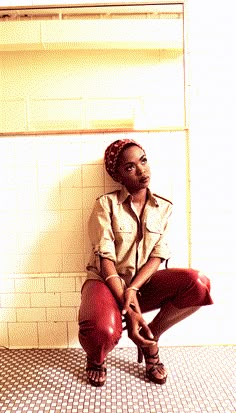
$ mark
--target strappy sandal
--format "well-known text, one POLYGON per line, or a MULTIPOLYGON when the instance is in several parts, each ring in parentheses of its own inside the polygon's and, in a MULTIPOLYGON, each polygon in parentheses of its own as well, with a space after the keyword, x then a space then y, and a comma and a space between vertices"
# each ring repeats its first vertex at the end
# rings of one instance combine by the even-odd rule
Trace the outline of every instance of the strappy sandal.
POLYGON ((104 361, 103 363, 99 365, 95 364, 89 360, 87 358, 87 363, 86 372, 89 372, 93 371, 101 373, 105 373, 104 378, 105 379, 101 381, 99 380, 95 380, 88 376, 89 383, 93 386, 97 387, 101 387, 105 384, 106 380, 106 376, 107 370, 105 366, 104 365, 104 361))
POLYGON ((153 366, 149 369, 146 368, 146 377, 151 381, 155 383, 160 385, 165 384, 167 377, 167 372, 163 378, 160 378, 156 377, 155 373, 158 372, 161 374, 160 369, 161 369, 165 368, 163 363, 160 363, 159 354, 159 347, 154 355, 150 355, 146 350, 146 348, 142 347, 138 347, 138 363, 142 363, 143 359, 143 355, 145 360, 146 366, 148 365, 152 365, 153 366), (150 359, 154 359, 156 361, 150 361, 150 359))

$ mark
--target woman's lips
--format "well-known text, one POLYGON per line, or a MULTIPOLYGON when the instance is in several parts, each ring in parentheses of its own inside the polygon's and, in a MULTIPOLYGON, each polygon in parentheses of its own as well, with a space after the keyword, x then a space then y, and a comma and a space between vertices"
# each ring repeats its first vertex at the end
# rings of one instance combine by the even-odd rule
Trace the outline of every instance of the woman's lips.
POLYGON ((149 177, 148 176, 146 177, 142 177, 139 182, 141 183, 145 183, 144 184, 149 182, 149 177))

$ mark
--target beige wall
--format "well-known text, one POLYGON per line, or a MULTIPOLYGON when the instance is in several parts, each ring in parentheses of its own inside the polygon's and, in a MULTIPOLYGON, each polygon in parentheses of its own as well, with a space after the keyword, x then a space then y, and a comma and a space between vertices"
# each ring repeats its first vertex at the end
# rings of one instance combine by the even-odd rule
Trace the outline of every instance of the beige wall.
POLYGON ((104 171, 103 154, 106 147, 111 141, 128 135, 123 133, 73 134, 22 136, 16 134, 9 136, 7 132, 23 132, 61 129, 66 130, 93 127, 93 122, 100 122, 101 127, 107 127, 106 122, 131 122, 127 125, 136 128, 144 127, 147 120, 149 127, 164 125, 167 131, 152 133, 135 133, 131 135, 142 143, 146 149, 153 169, 152 187, 154 191, 173 200, 176 206, 173 221, 171 242, 173 250, 173 265, 184 266, 188 264, 186 168, 186 135, 184 131, 184 113, 183 56, 180 50, 63 50, 48 51, 36 50, 5 51, 1 53, 2 72, 1 97, 2 106, 1 131, 7 134, 0 139, 1 176, 0 181, 1 204, 0 211, 0 224, 2 229, 0 237, 0 275, 1 279, 0 306, 1 345, 13 347, 64 347, 78 346, 78 331, 77 320, 81 289, 90 248, 87 232, 87 220, 96 197, 115 188, 114 184, 104 171), (108 100, 106 109, 96 105, 96 98, 108 100), (125 101, 131 107, 126 118, 125 101), (121 104, 112 108, 112 99, 121 104), (176 126, 180 127, 180 131, 169 131, 176 126))
POLYGON ((47 51, 9 51, 1 53, 2 75, 3 79, 1 87, 0 106, 3 111, 0 121, 0 128, 2 132, 24 132, 31 131, 64 130, 121 128, 151 129, 163 127, 170 128, 184 128, 184 91, 183 68, 183 54, 181 50, 71 50, 64 49, 47 51))
MULTIPOLYGON (((77 336, 77 313, 80 301, 80 292, 85 273, 85 267, 90 249, 87 233, 87 220, 95 198, 105 192, 115 189, 113 182, 105 173, 102 158, 105 147, 114 139, 126 136, 122 134, 78 135, 7 137, 0 139, 1 177, 0 187, 1 195, 0 220, 1 231, 0 238, 1 249, 0 260, 0 307, 1 345, 13 347, 61 347, 78 345, 77 336)), ((145 145, 153 168, 152 189, 177 201, 173 224, 179 236, 173 238, 172 246, 175 251, 173 265, 187 265, 187 253, 185 197, 185 136, 184 132, 172 133, 165 132, 157 134, 135 134, 135 138, 145 145), (182 195, 178 198, 178 189, 182 195)))

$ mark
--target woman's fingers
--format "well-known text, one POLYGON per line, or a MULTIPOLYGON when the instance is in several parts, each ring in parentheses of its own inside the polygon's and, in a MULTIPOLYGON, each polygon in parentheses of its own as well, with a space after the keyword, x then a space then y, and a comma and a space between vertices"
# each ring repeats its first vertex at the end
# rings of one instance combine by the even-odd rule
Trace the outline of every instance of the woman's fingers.
POLYGON ((140 313, 140 309, 138 301, 136 294, 136 291, 129 290, 125 295, 125 303, 122 311, 122 315, 125 315, 128 311, 130 308, 137 313, 140 313))
POLYGON ((140 313, 138 313, 133 310, 132 310, 127 313, 126 319, 126 323, 129 337, 137 346, 146 347, 156 344, 153 334, 140 313))
POLYGON ((150 340, 153 340, 154 338, 154 336, 151 330, 147 324, 146 324, 145 320, 142 320, 141 325, 142 331, 142 335, 150 340))
POLYGON ((136 331, 132 333, 132 337, 131 335, 130 337, 135 344, 141 347, 148 347, 153 345, 157 343, 155 341, 154 339, 146 338, 141 335, 139 331, 136 331))

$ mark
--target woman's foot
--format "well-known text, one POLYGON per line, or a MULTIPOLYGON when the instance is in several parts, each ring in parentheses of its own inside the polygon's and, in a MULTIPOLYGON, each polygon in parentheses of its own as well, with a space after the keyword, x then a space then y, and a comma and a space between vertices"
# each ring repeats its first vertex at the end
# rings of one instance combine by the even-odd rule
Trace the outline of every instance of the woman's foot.
POLYGON ((142 360, 142 356, 143 354, 146 364, 146 375, 149 380, 160 385, 165 383, 167 378, 167 372, 164 366, 160 361, 159 356, 159 349, 157 344, 149 347, 143 347, 138 349, 139 352, 138 357, 138 361, 141 362, 142 360))
POLYGON ((105 361, 101 364, 99 365, 94 363, 87 358, 87 368, 86 366, 87 377, 91 385, 95 386, 96 387, 100 387, 104 385, 106 380, 106 375, 107 371, 106 368, 105 361))

